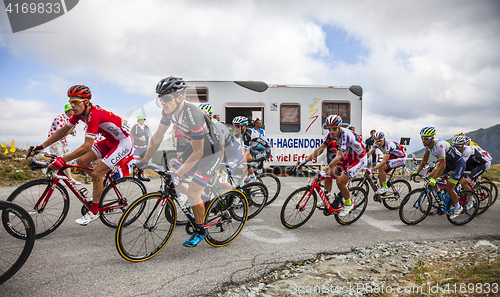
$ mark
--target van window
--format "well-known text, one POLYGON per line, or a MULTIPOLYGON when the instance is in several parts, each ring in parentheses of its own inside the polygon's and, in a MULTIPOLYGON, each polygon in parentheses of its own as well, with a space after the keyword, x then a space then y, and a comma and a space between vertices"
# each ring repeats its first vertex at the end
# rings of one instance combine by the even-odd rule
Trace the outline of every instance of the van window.
POLYGON ((324 123, 327 117, 331 115, 338 115, 342 118, 342 122, 345 124, 350 124, 351 113, 350 102, 348 101, 323 101, 322 104, 322 123, 324 123))
POLYGON ((300 124, 301 120, 300 119, 301 109, 300 104, 294 103, 282 103, 280 106, 280 128, 281 132, 300 132, 300 124))
POLYGON ((197 87, 192 87, 188 86, 186 92, 186 100, 192 102, 197 102, 204 103, 208 102, 208 89, 207 87, 203 87, 195 86, 197 87))

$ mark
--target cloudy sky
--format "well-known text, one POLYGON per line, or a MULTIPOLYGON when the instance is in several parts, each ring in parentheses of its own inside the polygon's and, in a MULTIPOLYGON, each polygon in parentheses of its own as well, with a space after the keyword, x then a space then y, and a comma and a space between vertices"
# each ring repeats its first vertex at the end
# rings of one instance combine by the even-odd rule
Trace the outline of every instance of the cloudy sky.
MULTIPOLYGON (((16 140, 17 147, 40 143, 45 140, 52 119, 59 114, 67 101, 66 92, 69 86, 82 83, 92 87, 93 102, 126 118, 138 107, 154 99, 156 83, 163 77, 174 75, 190 80, 260 80, 272 84, 360 85, 364 88, 363 105, 363 136, 373 129, 386 132, 388 138, 399 140, 401 136, 412 137, 411 151, 422 148, 417 134, 423 126, 435 125, 440 138, 447 138, 456 133, 486 128, 499 123, 500 71, 500 1, 443 1, 437 0, 393 1, 180 1, 84 0, 63 16, 40 26, 13 34, 5 10, 0 10, 0 104, 2 112, 0 119, 0 143, 16 140)), ((70 143, 74 149, 83 142, 83 132, 70 143)))

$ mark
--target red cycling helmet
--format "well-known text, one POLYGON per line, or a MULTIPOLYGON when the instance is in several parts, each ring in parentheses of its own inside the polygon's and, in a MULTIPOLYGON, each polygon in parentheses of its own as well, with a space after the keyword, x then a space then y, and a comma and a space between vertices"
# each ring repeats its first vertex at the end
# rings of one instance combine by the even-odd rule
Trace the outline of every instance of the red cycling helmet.
POLYGON ((90 100, 92 96, 92 94, 90 90, 87 86, 83 85, 74 85, 68 89, 68 94, 67 92, 68 97, 79 97, 83 99, 88 99, 90 100))

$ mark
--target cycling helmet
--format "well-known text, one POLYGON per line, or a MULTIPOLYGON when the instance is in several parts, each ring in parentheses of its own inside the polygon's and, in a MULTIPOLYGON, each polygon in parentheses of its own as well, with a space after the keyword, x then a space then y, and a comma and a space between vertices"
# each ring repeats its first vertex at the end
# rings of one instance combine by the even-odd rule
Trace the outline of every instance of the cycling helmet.
POLYGON ((202 103, 204 104, 200 104, 199 107, 202 111, 206 111, 206 112, 210 117, 213 113, 213 110, 210 104, 206 103, 202 103))
POLYGON ((68 89, 67 96, 70 97, 79 97, 83 99, 88 99, 90 100, 92 96, 90 89, 87 86, 83 85, 74 85, 68 89))
POLYGON ((232 125, 236 124, 248 126, 248 118, 243 116, 238 116, 234 118, 232 122, 234 124, 232 125))
POLYGON ((467 136, 465 136, 466 143, 469 145, 471 141, 471 138, 467 136))
POLYGON ((168 94, 176 92, 185 90, 187 87, 187 85, 182 78, 179 78, 171 76, 160 80, 156 87, 156 93, 159 94, 168 94))
POLYGON ((340 116, 336 115, 331 115, 326 118, 324 126, 325 129, 339 127, 342 123, 342 119, 340 116))
POLYGON ((465 136, 463 135, 458 135, 453 137, 451 142, 453 143, 451 144, 458 145, 463 145, 467 144, 467 140, 465 136))
POLYGON ((376 132, 373 137, 376 140, 384 139, 385 138, 385 134, 382 132, 376 132))
POLYGON ((465 133, 461 132, 459 133, 458 133, 454 136, 464 136, 465 137, 466 136, 465 133))
POLYGON ((420 131, 420 135, 424 137, 432 137, 436 135, 436 131, 435 127, 434 127, 428 126, 430 127, 425 127, 420 131))

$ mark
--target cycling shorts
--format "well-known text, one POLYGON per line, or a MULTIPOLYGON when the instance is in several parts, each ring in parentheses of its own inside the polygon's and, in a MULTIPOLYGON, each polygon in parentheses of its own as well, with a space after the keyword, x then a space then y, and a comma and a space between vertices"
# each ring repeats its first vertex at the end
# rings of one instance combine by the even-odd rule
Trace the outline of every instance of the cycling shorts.
POLYGON ((102 163, 103 161, 111 170, 121 160, 126 157, 131 153, 132 149, 132 141, 130 137, 127 137, 122 139, 117 142, 111 142, 105 139, 100 141, 93 144, 92 150, 96 155, 98 159, 102 159, 102 163))
POLYGON ((389 168, 384 171, 387 173, 393 169, 404 165, 406 161, 406 156, 402 157, 393 157, 391 156, 387 161, 386 163, 388 167, 389 168))
POLYGON ((354 158, 349 154, 344 154, 342 158, 336 166, 338 168, 339 172, 342 172, 347 175, 349 179, 351 179, 356 176, 357 172, 358 173, 366 167, 367 163, 367 157, 365 153, 362 157, 356 159, 354 158))
MULTIPOLYGON (((214 153, 204 153, 203 157, 184 175, 184 179, 193 176, 192 181, 202 186, 206 186, 214 175, 222 159, 222 153, 220 150, 214 153)), ((176 171, 180 168, 193 152, 192 146, 189 146, 173 163, 173 167, 176 171)))
POLYGON ((458 159, 458 160, 450 162, 446 161, 446 167, 443 173, 447 173, 451 171, 448 181, 453 182, 451 183, 457 184, 458 181, 460 181, 465 170, 466 166, 465 162, 463 158, 458 159))
POLYGON ((252 157, 252 161, 257 162, 263 161, 269 159, 271 155, 271 150, 272 149, 268 148, 264 150, 257 150, 251 147, 249 151, 252 157))

